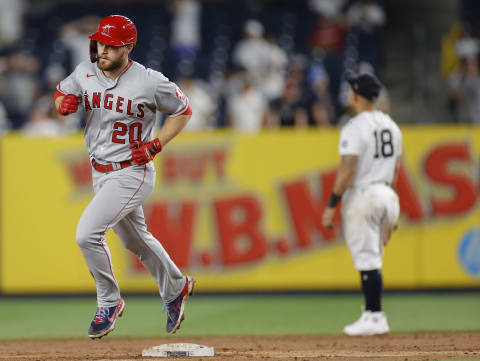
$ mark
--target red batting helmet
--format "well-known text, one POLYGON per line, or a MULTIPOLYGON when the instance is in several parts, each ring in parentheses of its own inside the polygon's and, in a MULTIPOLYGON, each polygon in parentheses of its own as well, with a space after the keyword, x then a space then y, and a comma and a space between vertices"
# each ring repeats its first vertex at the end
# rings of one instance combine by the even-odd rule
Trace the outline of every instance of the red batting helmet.
POLYGON ((133 22, 127 17, 119 15, 110 15, 101 20, 98 27, 97 32, 89 36, 90 40, 90 58, 92 62, 96 62, 98 59, 97 46, 97 42, 108 44, 114 46, 122 46, 130 44, 136 45, 137 37, 137 31, 133 22))

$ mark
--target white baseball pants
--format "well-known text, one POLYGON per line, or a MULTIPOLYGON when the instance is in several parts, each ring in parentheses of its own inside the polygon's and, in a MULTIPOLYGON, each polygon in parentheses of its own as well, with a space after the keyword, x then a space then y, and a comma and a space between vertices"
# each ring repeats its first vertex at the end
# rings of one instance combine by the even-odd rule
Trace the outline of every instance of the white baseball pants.
POLYGON ((344 237, 348 246, 353 259, 355 268, 360 271, 368 271, 382 268, 382 261, 384 246, 384 242, 386 241, 398 220, 400 210, 398 197, 394 190, 389 186, 383 183, 374 183, 368 185, 349 188, 345 194, 342 201, 342 220, 344 237))

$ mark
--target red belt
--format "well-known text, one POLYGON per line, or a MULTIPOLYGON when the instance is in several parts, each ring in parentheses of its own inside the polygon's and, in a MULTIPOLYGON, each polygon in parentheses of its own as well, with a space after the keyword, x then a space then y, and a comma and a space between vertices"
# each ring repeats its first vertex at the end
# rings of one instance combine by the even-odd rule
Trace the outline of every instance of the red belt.
POLYGON ((110 172, 116 170, 123 169, 132 166, 134 162, 129 160, 116 163, 112 163, 104 165, 97 162, 93 159, 91 161, 93 168, 99 172, 105 173, 110 172))

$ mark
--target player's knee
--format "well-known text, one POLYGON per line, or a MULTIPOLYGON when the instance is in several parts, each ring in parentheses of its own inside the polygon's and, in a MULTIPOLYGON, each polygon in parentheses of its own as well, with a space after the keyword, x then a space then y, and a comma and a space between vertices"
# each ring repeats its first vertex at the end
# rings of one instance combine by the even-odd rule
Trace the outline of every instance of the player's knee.
POLYGON ((87 247, 88 243, 91 241, 92 237, 91 233, 83 229, 77 228, 76 235, 76 241, 80 248, 84 248, 87 247))

